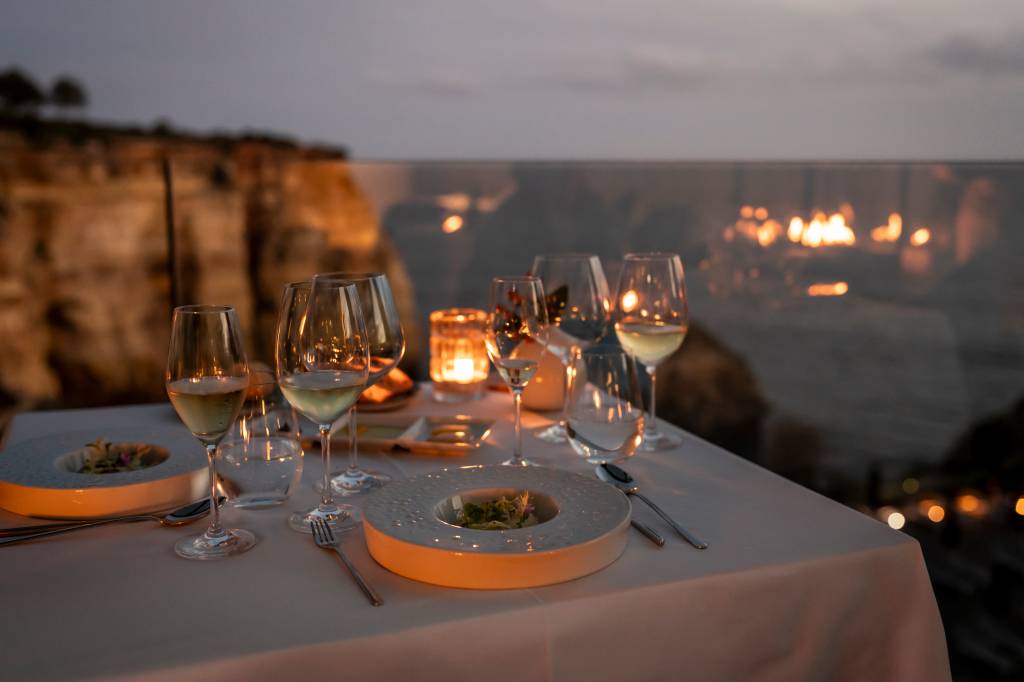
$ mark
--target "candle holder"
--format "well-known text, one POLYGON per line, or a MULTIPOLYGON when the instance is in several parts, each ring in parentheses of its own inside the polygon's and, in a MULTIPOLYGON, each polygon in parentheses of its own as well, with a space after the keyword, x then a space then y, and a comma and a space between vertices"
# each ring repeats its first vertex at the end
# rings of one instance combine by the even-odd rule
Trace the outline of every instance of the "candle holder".
POLYGON ((487 314, 483 310, 466 308, 451 308, 435 311, 430 314, 430 376, 433 382, 433 394, 436 400, 443 402, 454 402, 477 399, 482 395, 489 372, 489 362, 484 341, 487 314))

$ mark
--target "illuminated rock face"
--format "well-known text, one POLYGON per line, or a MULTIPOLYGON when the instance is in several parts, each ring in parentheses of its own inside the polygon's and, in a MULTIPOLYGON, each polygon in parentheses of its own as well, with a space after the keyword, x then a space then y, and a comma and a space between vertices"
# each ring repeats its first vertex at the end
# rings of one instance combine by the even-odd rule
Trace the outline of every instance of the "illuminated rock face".
POLYGON ((176 224, 182 303, 229 303, 235 305, 245 329, 250 358, 272 363, 273 332, 283 284, 325 270, 386 271, 410 337, 407 357, 419 357, 412 286, 396 249, 383 232, 371 205, 353 182, 345 162, 319 151, 261 142, 221 141, 115 136, 74 144, 60 140, 42 145, 15 132, 0 130, 0 405, 92 405, 164 399, 163 376, 169 327, 169 284, 161 159, 168 155, 174 162, 176 224))

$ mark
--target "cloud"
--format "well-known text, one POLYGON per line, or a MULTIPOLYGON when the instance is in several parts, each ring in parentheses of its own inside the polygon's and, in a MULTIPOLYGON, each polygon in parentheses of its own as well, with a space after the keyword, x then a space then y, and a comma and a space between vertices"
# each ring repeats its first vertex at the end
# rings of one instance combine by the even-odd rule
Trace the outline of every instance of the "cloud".
POLYGON ((646 45, 632 48, 609 63, 600 64, 597 60, 585 69, 549 76, 544 79, 545 84, 582 92, 622 94, 629 93, 684 93, 703 87, 725 70, 696 53, 661 45, 646 45))
POLYGON ((955 35, 950 37, 926 51, 926 56, 936 65, 948 69, 988 76, 1024 77, 1024 33, 1018 33, 999 39, 983 39, 977 36, 955 35))
POLYGON ((471 97, 482 93, 480 82, 464 74, 453 71, 433 70, 423 71, 419 73, 405 73, 399 74, 389 69, 371 69, 367 75, 370 82, 392 89, 422 95, 446 98, 455 97, 471 97))

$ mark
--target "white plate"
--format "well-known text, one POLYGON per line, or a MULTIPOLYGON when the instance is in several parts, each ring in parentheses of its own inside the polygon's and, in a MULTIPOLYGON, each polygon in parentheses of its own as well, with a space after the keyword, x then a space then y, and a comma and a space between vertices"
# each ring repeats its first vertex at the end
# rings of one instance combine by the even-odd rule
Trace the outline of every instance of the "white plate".
POLYGON ((547 467, 474 466, 445 469, 389 484, 367 498, 364 508, 364 528, 368 549, 376 561, 393 572, 415 580, 444 586, 480 589, 524 588, 563 582, 596 572, 618 559, 625 547, 630 516, 630 504, 623 493, 598 480, 547 467), (488 499, 525 490, 532 492, 539 512, 557 511, 551 519, 531 527, 508 530, 475 530, 451 525, 444 517, 450 518, 452 497, 488 499))
POLYGON ((13 445, 0 453, 0 507, 24 516, 77 519, 102 517, 181 506, 209 494, 206 457, 203 448, 191 434, 179 429, 98 429, 94 431, 78 431, 37 438, 13 445), (99 437, 112 442, 141 442, 161 447, 169 451, 169 457, 159 464, 136 471, 101 474, 83 474, 70 471, 64 466, 65 458, 99 437))

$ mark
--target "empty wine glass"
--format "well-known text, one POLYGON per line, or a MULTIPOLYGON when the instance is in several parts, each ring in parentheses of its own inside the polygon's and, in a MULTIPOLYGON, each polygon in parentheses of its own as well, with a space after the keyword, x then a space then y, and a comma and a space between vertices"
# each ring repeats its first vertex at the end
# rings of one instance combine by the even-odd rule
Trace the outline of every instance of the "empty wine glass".
MULTIPOLYGON (((369 373, 366 389, 382 379, 400 362, 405 350, 403 331, 388 279, 384 273, 338 273, 318 273, 317 279, 345 282, 355 286, 366 326, 366 339, 369 355, 369 373)), ((362 493, 384 485, 391 478, 383 473, 361 469, 358 465, 356 403, 349 410, 350 455, 347 469, 330 480, 335 492, 344 496, 362 493)))
POLYGON ((656 366, 676 351, 684 341, 688 328, 688 308, 683 265, 678 255, 669 253, 637 253, 625 255, 620 275, 615 302, 614 318, 616 335, 625 350, 643 364, 651 380, 649 416, 645 423, 644 439, 641 448, 646 451, 670 449, 680 444, 679 438, 659 432, 655 416, 656 366))
POLYGON ((234 308, 230 306, 192 305, 179 307, 174 310, 166 373, 166 389, 172 404, 184 424, 206 448, 208 460, 211 502, 211 524, 203 535, 181 539, 175 546, 176 553, 183 558, 203 560, 218 559, 244 552, 254 546, 256 541, 251 531, 221 528, 217 500, 216 452, 218 444, 233 424, 244 401, 249 382, 249 372, 234 308))
POLYGON ((514 417, 514 456, 502 464, 524 466, 534 464, 522 456, 521 411, 522 391, 538 369, 538 358, 545 340, 542 335, 547 325, 543 286, 539 278, 531 276, 497 277, 492 280, 490 303, 485 341, 489 357, 513 394, 515 412, 514 417))
POLYGON ((642 441, 644 424, 642 396, 634 360, 621 349, 604 347, 575 351, 569 366, 570 385, 567 406, 567 437, 574 450, 589 463, 596 464, 619 461, 632 456, 642 441))
POLYGON ((321 500, 316 508, 289 516, 289 525, 296 531, 311 533, 311 521, 321 519, 334 528, 346 528, 355 525, 357 511, 349 505, 337 505, 332 497, 330 482, 330 435, 333 423, 353 405, 366 385, 369 365, 366 343, 366 331, 355 286, 338 281, 314 278, 311 283, 296 283, 287 286, 278 324, 276 350, 276 367, 279 385, 290 404, 317 425, 321 436, 322 476, 321 500))
POLYGON ((535 432, 534 436, 550 443, 561 443, 566 441, 565 418, 568 402, 568 386, 572 355, 579 349, 586 348, 600 340, 607 330, 611 308, 608 287, 600 260, 596 255, 577 253, 539 255, 535 258, 531 274, 541 279, 545 289, 548 320, 547 347, 565 367, 563 390, 563 415, 559 422, 535 432))

